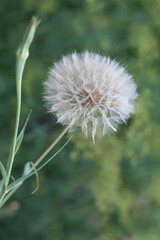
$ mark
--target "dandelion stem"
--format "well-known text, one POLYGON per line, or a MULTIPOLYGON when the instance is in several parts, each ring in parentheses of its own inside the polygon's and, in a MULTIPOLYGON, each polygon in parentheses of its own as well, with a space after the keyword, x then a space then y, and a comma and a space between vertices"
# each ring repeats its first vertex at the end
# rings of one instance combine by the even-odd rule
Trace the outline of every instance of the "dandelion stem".
POLYGON ((44 158, 53 148, 60 140, 65 134, 69 129, 69 126, 66 126, 63 130, 57 137, 49 146, 42 154, 36 161, 34 164, 34 165, 31 169, 31 171, 35 169, 44 158))

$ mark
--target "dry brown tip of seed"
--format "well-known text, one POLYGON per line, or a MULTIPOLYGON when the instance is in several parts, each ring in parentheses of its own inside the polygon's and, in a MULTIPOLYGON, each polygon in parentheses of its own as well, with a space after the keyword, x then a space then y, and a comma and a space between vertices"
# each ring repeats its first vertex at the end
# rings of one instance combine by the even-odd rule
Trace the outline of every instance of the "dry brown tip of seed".
POLYGON ((100 94, 98 90, 91 91, 91 93, 90 93, 85 90, 82 91, 78 94, 77 95, 82 104, 82 106, 86 105, 90 105, 93 106, 97 104, 99 104, 100 100, 102 96, 100 94))

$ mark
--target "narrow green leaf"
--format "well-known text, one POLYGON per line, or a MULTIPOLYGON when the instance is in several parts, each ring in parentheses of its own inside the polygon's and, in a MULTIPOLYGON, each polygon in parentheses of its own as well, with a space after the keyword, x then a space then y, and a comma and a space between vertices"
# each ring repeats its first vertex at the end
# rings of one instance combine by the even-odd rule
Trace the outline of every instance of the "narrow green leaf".
POLYGON ((27 175, 20 178, 15 181, 9 185, 8 186, 6 190, 6 192, 8 192, 19 185, 20 184, 24 183, 22 182, 24 181, 39 171, 53 159, 57 154, 61 152, 61 151, 67 144, 70 140, 70 138, 57 152, 38 168, 32 172, 27 175))
POLYGON ((29 174, 30 172, 31 166, 31 162, 27 162, 25 165, 23 173, 23 176, 25 176, 29 174))
POLYGON ((0 197, 3 193, 4 187, 4 183, 5 183, 3 178, 0 182, 0 197))
MULTIPOLYGON (((34 163, 32 162, 27 162, 25 165, 23 174, 24 176, 28 175, 31 171, 31 167, 35 170, 37 169, 34 167, 34 163)), ((39 177, 37 172, 35 173, 36 177, 36 187, 32 193, 30 194, 33 194, 38 190, 39 186, 39 177)))
MULTIPOLYGON (((39 177, 38 172, 35 172, 36 180, 36 188, 32 191, 31 195, 32 195, 38 190, 39 186, 39 177)), ((34 169, 35 171, 36 169, 36 167, 35 167, 33 162, 31 162, 31 164, 34 169)))
POLYGON ((5 182, 7 178, 7 176, 6 171, 4 166, 0 160, 0 169, 2 176, 4 180, 5 182))
POLYGON ((16 154, 22 142, 24 135, 25 129, 27 125, 30 115, 32 111, 30 111, 24 125, 19 135, 16 140, 15 154, 16 154))
POLYGON ((7 193, 11 190, 15 188, 19 185, 23 183, 22 179, 20 178, 10 184, 6 189, 6 193, 7 193))

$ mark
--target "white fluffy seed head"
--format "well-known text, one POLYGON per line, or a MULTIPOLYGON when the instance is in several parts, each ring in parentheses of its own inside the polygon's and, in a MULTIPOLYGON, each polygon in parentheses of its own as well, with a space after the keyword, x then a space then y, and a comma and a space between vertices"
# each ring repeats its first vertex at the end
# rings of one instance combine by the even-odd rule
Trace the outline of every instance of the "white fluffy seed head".
POLYGON ((58 122, 64 125, 70 125, 70 131, 74 131, 76 127, 80 127, 82 131, 86 136, 91 135, 94 142, 95 135, 101 136, 112 131, 116 131, 118 124, 126 121, 134 111, 135 99, 137 98, 136 87, 131 75, 128 74, 125 69, 116 62, 108 57, 103 56, 93 53, 85 52, 81 54, 74 53, 63 57, 62 60, 54 64, 49 73, 48 79, 44 82, 45 90, 45 98, 50 112, 56 115, 58 122))

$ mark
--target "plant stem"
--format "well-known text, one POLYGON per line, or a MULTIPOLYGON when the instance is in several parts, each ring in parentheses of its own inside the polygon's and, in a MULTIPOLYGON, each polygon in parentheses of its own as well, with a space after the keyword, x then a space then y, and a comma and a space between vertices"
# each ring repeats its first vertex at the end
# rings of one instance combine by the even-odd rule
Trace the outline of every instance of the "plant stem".
POLYGON ((4 197, 3 198, 0 202, 0 209, 6 202, 13 194, 22 184, 23 183, 20 184, 13 189, 4 197))
POLYGON ((16 83, 17 101, 17 105, 16 116, 14 132, 13 138, 10 151, 9 157, 7 163, 6 170, 7 178, 5 182, 5 188, 7 187, 10 179, 11 173, 15 155, 16 143, 18 132, 20 118, 21 106, 21 95, 22 79, 24 68, 26 62, 29 55, 29 48, 33 40, 35 33, 36 30, 40 22, 36 17, 32 17, 31 21, 26 31, 23 39, 21 43, 16 52, 16 83))
POLYGON ((21 59, 17 59, 16 66, 16 82, 17 100, 17 106, 16 115, 15 126, 13 138, 12 142, 11 149, 7 165, 7 180, 5 184, 7 186, 9 182, 10 177, 13 164, 14 160, 15 150, 16 146, 16 142, 18 131, 20 118, 21 106, 21 95, 22 79, 25 63, 26 61, 21 59))
MULTIPOLYGON (((34 164, 34 165, 30 170, 28 174, 30 174, 34 169, 35 171, 35 167, 37 167, 46 156, 54 147, 61 139, 65 134, 68 131, 69 127, 70 126, 66 126, 63 130, 57 137, 49 146, 41 155, 36 161, 34 164)), ((13 194, 23 183, 21 183, 13 189, 5 196, 5 192, 4 195, 1 197, 0 202, 0 209, 5 203, 13 194)))
POLYGON ((60 140, 65 134, 68 130, 69 128, 69 126, 66 126, 63 130, 57 137, 49 146, 42 154, 36 161, 34 164, 34 165, 31 169, 31 171, 35 169, 37 166, 44 158, 53 148, 60 140))

